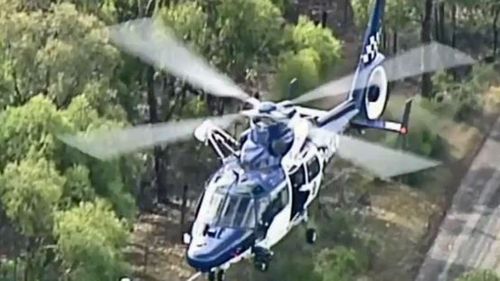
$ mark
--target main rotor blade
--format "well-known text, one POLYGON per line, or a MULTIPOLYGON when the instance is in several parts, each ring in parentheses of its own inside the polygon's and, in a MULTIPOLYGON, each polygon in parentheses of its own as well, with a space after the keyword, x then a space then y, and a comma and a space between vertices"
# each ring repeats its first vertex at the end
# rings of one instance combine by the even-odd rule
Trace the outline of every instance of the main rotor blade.
POLYGON ((254 104, 258 101, 248 95, 229 78, 225 75, 219 72, 206 61, 185 46, 174 36, 173 32, 160 21, 149 18, 142 18, 109 27, 110 40, 122 49, 130 54, 138 57, 145 62, 167 71, 180 78, 185 79, 193 85, 202 89, 215 96, 235 98, 254 104))
POLYGON ((76 148, 85 153, 96 158, 103 160, 138 150, 152 147, 161 144, 168 144, 187 139, 192 136, 194 130, 206 120, 211 120, 214 124, 223 128, 227 127, 238 118, 239 114, 230 114, 218 117, 193 119, 154 124, 148 124, 122 129, 101 131, 97 131, 87 136, 77 135, 64 135, 59 137, 62 141, 71 146, 76 148))
MULTIPOLYGON (((459 66, 474 64, 475 60, 466 54, 460 51, 433 41, 432 43, 412 49, 394 57, 384 61, 383 65, 387 74, 387 78, 389 82, 419 75, 425 73, 438 71, 459 66)), ((339 79, 327 83, 300 96, 291 102, 296 103, 302 103, 328 97, 333 97, 346 94, 353 90, 365 88, 367 85, 362 84, 358 85, 353 85, 353 81, 358 77, 367 76, 371 74, 366 71, 360 71, 356 77, 356 72, 345 76, 339 79)))
POLYGON ((440 165, 439 161, 430 160, 411 153, 385 147, 379 144, 372 143, 348 136, 344 135, 340 136, 338 153, 340 157, 350 161, 354 164, 371 172, 375 175, 383 179, 391 178, 392 177, 415 172, 440 165))

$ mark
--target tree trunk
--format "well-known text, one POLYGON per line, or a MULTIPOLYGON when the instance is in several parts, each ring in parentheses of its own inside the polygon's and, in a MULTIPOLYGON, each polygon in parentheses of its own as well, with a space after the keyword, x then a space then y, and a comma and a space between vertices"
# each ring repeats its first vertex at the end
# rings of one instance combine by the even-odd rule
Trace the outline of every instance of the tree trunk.
POLYGON ((451 47, 455 48, 456 46, 456 20, 457 8, 456 4, 453 4, 452 7, 452 27, 451 25, 452 30, 451 47))
POLYGON ((496 58, 497 51, 498 47, 498 22, 500 15, 500 6, 496 6, 495 9, 494 13, 493 28, 493 60, 497 59, 496 58))
POLYGON ((344 17, 343 21, 345 26, 349 23, 348 20, 349 16, 348 5, 350 5, 350 1, 349 0, 345 0, 344 3, 344 11, 343 15, 344 17))
MULTIPOLYGON (((154 75, 155 71, 153 67, 148 66, 146 75, 147 85, 147 99, 149 110, 149 123, 159 123, 158 112, 158 104, 154 84, 154 75)), ((157 202, 164 202, 166 199, 166 186, 164 180, 164 172, 162 168, 162 161, 161 157, 162 153, 162 149, 160 147, 156 146, 153 153, 153 157, 155 176, 154 175, 157 194, 157 202)))
POLYGON ((439 18, 439 26, 440 37, 442 42, 445 43, 447 42, 446 27, 445 22, 446 24, 445 2, 443 1, 444 2, 440 2, 439 7, 439 14, 438 12, 439 18))
MULTIPOLYGON (((424 45, 430 43, 432 38, 431 39, 432 33, 432 18, 433 4, 433 0, 425 0, 424 18, 423 18, 421 30, 421 40, 424 45)), ((426 98, 430 98, 432 94, 432 86, 431 73, 424 73, 422 76, 421 92, 422 96, 426 98)), ((425 53, 423 53, 423 59, 422 63, 426 64, 426 57, 427 57, 425 53)))
POLYGON ((398 50, 398 32, 395 30, 394 29, 393 36, 393 47, 392 45, 393 49, 393 54, 396 54, 398 50))
POLYGON ((438 5, 435 5, 433 10, 434 20, 434 36, 437 42, 442 42, 442 38, 440 32, 440 24, 441 20, 438 9, 438 5))

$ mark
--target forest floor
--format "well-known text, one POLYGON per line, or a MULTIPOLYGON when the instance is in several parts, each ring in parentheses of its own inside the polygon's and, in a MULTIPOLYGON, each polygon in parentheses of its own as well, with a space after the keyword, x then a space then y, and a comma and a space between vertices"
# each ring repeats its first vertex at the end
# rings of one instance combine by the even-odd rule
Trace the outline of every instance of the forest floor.
MULTIPOLYGON (((426 181, 411 187, 399 182, 384 182, 367 180, 365 173, 355 170, 350 173, 348 182, 340 179, 329 181, 338 170, 328 166, 324 182, 329 182, 322 192, 321 205, 333 213, 338 200, 338 190, 336 186, 343 185, 347 190, 347 197, 359 197, 363 192, 368 191, 372 207, 362 207, 358 205, 352 205, 343 210, 353 213, 362 209, 361 216, 357 216, 356 230, 360 234, 371 237, 380 246, 367 280, 387 281, 392 280, 409 281, 413 279, 433 239, 437 228, 457 185, 477 150, 482 144, 491 116, 486 114, 473 124, 457 123, 445 115, 439 117, 439 124, 434 124, 442 137, 447 140, 452 158, 434 171, 426 181), (357 186, 365 186, 362 190, 357 186)), ((169 207, 154 214, 142 214, 134 230, 134 244, 130 250, 136 276, 144 281, 177 280, 187 280, 194 272, 188 268, 184 258, 185 248, 180 242, 181 230, 179 225, 180 215, 178 208, 169 207)), ((298 229, 294 231, 274 249, 277 255, 276 261, 285 256, 286 260, 303 258, 304 247, 296 245, 303 245, 303 231, 298 229)), ((273 280, 272 272, 266 275, 255 272, 251 266, 244 264, 236 267, 229 274, 230 280, 244 281, 249 280, 273 280)), ((316 212, 315 224, 335 228, 328 216, 316 212)), ((322 236, 320 231, 320 243, 309 250, 313 252, 332 245, 328 235, 322 236)), ((400 111, 404 95, 399 98, 395 97, 388 111, 400 111)), ((500 88, 492 88, 488 95, 499 97, 500 88)), ((416 109, 415 115, 426 114, 416 109)), ((493 112, 493 108, 488 108, 486 112, 493 112)))

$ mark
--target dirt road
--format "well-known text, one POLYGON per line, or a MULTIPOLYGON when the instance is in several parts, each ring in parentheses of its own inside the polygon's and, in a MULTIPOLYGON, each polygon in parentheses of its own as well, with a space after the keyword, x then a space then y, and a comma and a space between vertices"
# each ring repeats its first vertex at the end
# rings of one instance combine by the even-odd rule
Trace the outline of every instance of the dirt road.
POLYGON ((489 136, 473 162, 468 172, 465 176, 453 200, 453 204, 441 226, 439 232, 420 269, 416 281, 444 281, 453 280, 462 273, 477 268, 493 269, 500 273, 500 117, 494 125, 489 136))

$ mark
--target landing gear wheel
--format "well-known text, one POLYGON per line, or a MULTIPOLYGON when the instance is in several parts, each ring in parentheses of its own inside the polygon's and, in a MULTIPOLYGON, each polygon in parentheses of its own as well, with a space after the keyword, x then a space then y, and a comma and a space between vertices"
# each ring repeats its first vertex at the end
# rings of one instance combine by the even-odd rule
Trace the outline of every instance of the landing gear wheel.
POLYGON ((264 272, 266 272, 267 271, 269 267, 269 263, 266 261, 257 261, 255 262, 255 266, 259 271, 264 272))
POLYGON ((311 244, 315 244, 315 243, 317 239, 317 234, 315 229, 309 228, 306 231, 306 239, 307 243, 311 244))
POLYGON ((254 260, 254 264, 257 269, 262 272, 264 272, 268 270, 269 264, 272 258, 273 254, 269 249, 267 249, 260 247, 254 247, 253 251, 255 255, 254 260))
POLYGON ((215 277, 216 277, 215 271, 210 271, 208 274, 208 281, 215 281, 215 277))
POLYGON ((225 279, 225 271, 223 270, 219 270, 217 273, 217 281, 224 281, 225 279))

